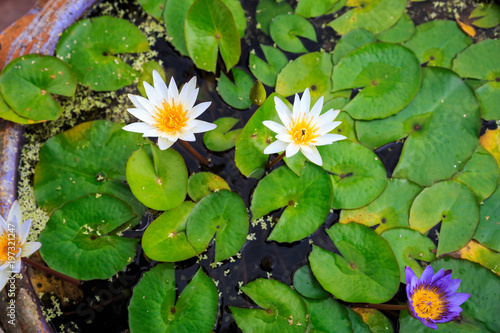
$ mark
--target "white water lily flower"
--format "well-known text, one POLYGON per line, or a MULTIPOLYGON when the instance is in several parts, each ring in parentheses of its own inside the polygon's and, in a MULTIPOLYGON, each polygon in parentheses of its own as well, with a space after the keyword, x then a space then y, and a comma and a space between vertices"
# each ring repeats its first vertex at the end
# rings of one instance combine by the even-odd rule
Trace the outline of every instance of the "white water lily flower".
POLYGON ((328 133, 341 124, 341 121, 334 121, 340 111, 331 109, 320 116, 323 105, 323 96, 317 101, 310 111, 310 94, 307 87, 302 96, 302 100, 296 93, 292 112, 280 98, 275 97, 275 102, 276 110, 283 125, 272 121, 263 121, 264 125, 273 131, 277 133, 276 138, 277 140, 265 148, 264 153, 271 154, 286 151, 286 157, 290 157, 296 154, 300 150, 308 160, 318 165, 322 166, 322 159, 316 147, 331 144, 336 141, 346 139, 343 135, 328 133))
POLYGON ((158 137, 158 146, 162 151, 168 148, 179 139, 186 141, 195 141, 194 134, 204 132, 215 129, 217 126, 211 123, 195 119, 205 111, 212 102, 206 102, 193 106, 196 101, 199 89, 195 88, 196 84, 196 77, 193 77, 179 92, 173 77, 172 78, 168 87, 167 86, 157 71, 153 70, 153 75, 154 87, 144 81, 144 87, 148 98, 130 94, 128 96, 136 108, 127 109, 129 112, 141 121, 124 126, 123 129, 132 132, 143 133, 143 137, 158 137))
POLYGON ((21 265, 21 257, 27 257, 36 251, 41 247, 41 243, 37 242, 25 242, 31 227, 31 220, 28 220, 23 223, 19 204, 16 199, 12 205, 6 221, 0 215, 0 290, 2 290, 10 277, 11 273, 19 273, 21 265))

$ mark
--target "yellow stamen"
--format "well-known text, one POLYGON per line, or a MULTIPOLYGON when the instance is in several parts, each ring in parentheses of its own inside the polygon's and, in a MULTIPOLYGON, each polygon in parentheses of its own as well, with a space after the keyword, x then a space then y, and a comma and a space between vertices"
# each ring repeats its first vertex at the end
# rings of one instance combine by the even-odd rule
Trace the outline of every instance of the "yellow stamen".
POLYGON ((161 107, 157 107, 157 114, 152 117, 156 120, 155 126, 161 131, 165 133, 171 134, 180 133, 185 126, 188 120, 187 114, 187 110, 184 110, 182 103, 176 104, 172 98, 172 102, 163 101, 161 107))
POLYGON ((438 287, 434 286, 430 288, 426 285, 420 285, 415 289, 411 298, 413 305, 413 309, 416 315, 423 319, 439 320, 447 311, 448 307, 448 302, 447 302, 444 294, 438 287))
POLYGON ((9 256, 11 259, 12 257, 16 258, 21 248, 21 244, 16 234, 12 234, 3 232, 0 236, 0 265, 3 264, 9 260, 9 256))
POLYGON ((300 144, 309 144, 320 135, 316 133, 318 129, 315 124, 312 124, 313 117, 309 116, 309 117, 302 115, 292 121, 290 133, 295 143, 300 144))

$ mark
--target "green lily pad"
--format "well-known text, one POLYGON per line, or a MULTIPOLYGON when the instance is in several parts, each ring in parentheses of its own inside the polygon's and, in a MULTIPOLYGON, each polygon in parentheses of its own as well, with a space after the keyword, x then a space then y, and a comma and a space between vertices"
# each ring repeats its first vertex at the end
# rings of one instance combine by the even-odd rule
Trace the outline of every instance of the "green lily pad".
POLYGON ((188 239, 199 254, 206 249, 215 234, 215 262, 224 260, 237 253, 245 243, 249 228, 248 215, 246 207, 242 199, 238 194, 225 190, 211 193, 199 201, 193 209, 187 223, 186 232, 188 239))
POLYGON ((247 177, 261 178, 264 174, 264 168, 270 156, 263 153, 264 149, 274 140, 275 133, 262 124, 263 121, 268 120, 281 122, 275 108, 274 98, 277 96, 289 106, 289 102, 273 92, 266 100, 255 112, 236 139, 235 161, 236 165, 242 174, 247 177))
POLYGON ((282 49, 286 51, 296 53, 307 52, 307 50, 302 43, 298 36, 317 42, 315 27, 308 21, 303 16, 286 14, 275 17, 270 24, 270 34, 274 42, 282 49))
POLYGON ((387 182, 386 173, 385 169, 382 163, 374 153, 369 149, 357 143, 348 141, 340 141, 330 145, 317 147, 323 159, 323 168, 329 173, 333 189, 333 197, 332 208, 337 209, 353 209, 361 207, 371 202, 383 192, 387 182))
POLYGON ((156 20, 161 21, 163 17, 163 12, 165 8, 165 6, 166 0, 138 0, 139 3, 145 12, 154 17, 156 20))
POLYGON ((239 109, 248 109, 252 104, 249 97, 250 91, 254 81, 250 75, 246 72, 238 68, 234 68, 231 70, 234 78, 234 84, 222 71, 218 83, 217 90, 224 101, 228 104, 234 108, 239 109))
POLYGON ((195 204, 191 202, 187 201, 177 207, 165 212, 156 219, 151 224, 146 230, 142 238, 142 244, 145 254, 152 260, 167 262, 173 262, 185 260, 195 256, 200 253, 188 242, 186 235, 186 222, 195 204))
POLYGON ((411 51, 399 45, 386 43, 372 43, 366 44, 351 52, 339 60, 333 71, 333 87, 335 91, 358 88, 363 88, 344 109, 355 119, 368 119, 385 118, 396 113, 405 107, 413 98, 419 89, 421 78, 421 69, 418 60, 411 51))
POLYGON ((0 118, 13 122, 21 124, 29 124, 34 123, 34 121, 30 119, 23 117, 20 116, 11 109, 5 101, 1 94, 0 95, 0 118))
POLYGON ((377 333, 391 331, 392 329, 392 325, 388 318, 383 314, 379 311, 375 309, 365 308, 353 308, 352 310, 361 316, 363 322, 368 325, 369 329, 372 333, 377 333))
POLYGON ((217 175, 209 172, 199 172, 190 176, 188 182, 188 195, 193 201, 197 202, 210 193, 225 189, 230 191, 230 188, 226 181, 217 175))
POLYGON ((237 129, 231 130, 239 121, 239 119, 228 117, 222 117, 212 122, 217 125, 217 128, 204 134, 203 141, 207 148, 213 151, 219 152, 228 150, 234 147, 236 139, 243 129, 237 129))
POLYGON ((245 32, 247 25, 247 20, 246 18, 244 9, 243 9, 240 1, 238 0, 222 0, 222 1, 230 10, 236 25, 238 32, 240 38, 244 38, 245 32))
POLYGON ((241 52, 240 40, 236 24, 229 8, 220 0, 196 0, 191 6, 187 14, 184 26, 185 30, 186 45, 190 57, 198 68, 215 73, 217 57, 219 51, 226 66, 226 70, 230 70, 239 60, 241 52))
POLYGON ((9 63, 4 69, 0 78, 0 91, 5 101, 20 119, 25 118, 35 121, 56 120, 63 112, 62 108, 54 99, 51 94, 66 96, 73 96, 76 88, 76 81, 73 74, 68 65, 55 57, 31 54, 17 58, 9 63))
POLYGON ((459 256, 459 258, 465 259, 470 261, 479 263, 480 265, 489 269, 493 272, 500 276, 500 272, 498 269, 500 262, 500 254, 496 251, 490 249, 480 244, 474 240, 471 240, 465 247, 456 252, 459 256))
POLYGON ((455 251, 465 246, 472 237, 479 221, 479 207, 475 196, 467 186, 455 181, 448 180, 436 183, 430 187, 426 188, 416 197, 414 202, 411 207, 409 221, 411 228, 420 232, 425 233, 440 222, 442 223, 439 235, 439 241, 437 251, 438 255, 455 251))
POLYGON ((328 178, 328 174, 320 167, 308 162, 302 170, 300 177, 291 171, 288 167, 284 166, 277 168, 259 182, 253 194, 251 205, 252 219, 255 220, 275 210, 287 205, 278 222, 267 239, 279 242, 294 242, 309 236, 324 223, 328 215, 332 199, 332 188, 328 178))
POLYGON ((168 0, 164 11, 163 16, 168 36, 168 40, 175 48, 178 52, 185 56, 188 56, 188 51, 186 45, 185 32, 185 28, 184 23, 186 19, 187 14, 194 0, 168 0))
POLYGON ((133 53, 149 51, 148 40, 136 26, 126 20, 108 16, 102 16, 90 19, 84 19, 76 22, 63 32, 56 47, 56 53, 59 58, 69 64, 79 83, 86 86, 95 91, 105 91, 116 90, 132 84, 139 74, 128 65, 115 55, 121 53, 133 53))
POLYGON ((496 251, 500 252, 500 186, 498 186, 495 192, 487 199, 484 202, 480 207, 480 218, 479 223, 474 235, 474 238, 484 245, 496 251))
POLYGON ((138 134, 121 130, 123 124, 117 124, 102 120, 98 120, 81 124, 65 132, 58 134, 46 141, 40 151, 39 161, 35 168, 34 183, 34 193, 39 206, 50 212, 68 202, 91 193, 106 194, 116 196, 130 205, 137 216, 134 222, 138 222, 144 213, 144 206, 139 203, 125 183, 126 177, 126 162, 131 154, 147 141, 138 134))
POLYGON ((352 332, 361 333, 371 333, 371 331, 368 325, 364 322, 362 317, 356 312, 351 309, 347 308, 347 313, 352 325, 352 332))
POLYGON ((500 101, 500 81, 488 82, 483 85, 475 90, 481 109, 481 113, 482 117, 486 120, 494 120, 500 118, 500 112, 498 108, 500 101))
POLYGON ((412 20, 406 12, 399 20, 396 24, 387 30, 382 32, 377 35, 377 38, 379 41, 391 43, 401 43, 406 41, 414 35, 415 31, 415 26, 412 20))
POLYGON ((267 94, 265 89, 261 81, 256 80, 252 87, 249 94, 250 100, 253 104, 258 106, 262 105, 265 100, 266 100, 267 94))
POLYGON ((499 172, 497 163, 495 159, 486 149, 479 145, 478 147, 464 166, 462 170, 453 176, 453 179, 458 181, 468 186, 474 193, 477 197, 478 202, 481 202, 492 194, 496 189, 499 177, 499 172))
POLYGON ((295 14, 307 18, 320 16, 329 13, 334 8, 336 4, 338 4, 339 0, 303 0, 299 1, 295 10, 295 14))
POLYGON ((326 100, 332 89, 330 77, 333 69, 332 56, 330 53, 320 52, 313 52, 301 56, 286 65, 277 76, 276 87, 276 92, 283 96, 289 96, 298 93, 302 93, 306 88, 310 88, 311 103, 315 103, 321 96, 325 96, 326 100))
POLYGON ((370 204, 355 210, 342 210, 340 214, 340 218, 339 222, 344 224, 352 222, 360 223, 370 227, 377 226, 375 231, 380 234, 386 230, 397 227, 409 227, 408 221, 410 206, 417 195, 423 188, 405 179, 389 178, 384 192, 370 204))
MULTIPOLYGON (((462 320, 437 324, 439 332, 451 333, 460 332, 496 332, 500 331, 500 319, 497 314, 500 313, 500 304, 498 300, 500 297, 500 290, 499 288, 500 278, 489 270, 477 264, 464 260, 448 258, 436 260, 431 264, 435 272, 443 268, 447 270, 451 269, 453 271, 452 278, 462 280, 457 292, 462 293, 468 293, 472 296, 460 306, 463 310, 460 314, 462 320)), ((419 320, 410 317, 407 311, 402 311, 400 321, 400 332, 404 333, 437 332, 422 324, 419 320)))
POLYGON ((335 47, 333 57, 333 61, 336 65, 340 59, 348 53, 366 44, 371 43, 376 41, 375 37, 372 33, 367 30, 363 29, 356 29, 345 34, 338 42, 335 47))
POLYGON ((476 99, 468 86, 454 73, 446 69, 432 67, 423 69, 423 76, 422 85, 417 95, 410 105, 396 115, 386 119, 367 122, 356 122, 356 129, 360 142, 371 148, 380 146, 407 136, 399 162, 393 174, 394 177, 408 179, 421 185, 428 186, 439 180, 448 179, 459 169, 460 163, 466 162, 477 146, 477 139, 480 127, 480 119, 476 99))
POLYGON ((143 72, 139 80, 137 87, 140 93, 143 97, 147 98, 147 94, 146 94, 144 86, 144 82, 146 82, 150 84, 150 85, 154 85, 153 78, 153 70, 156 70, 160 75, 164 82, 166 82, 166 77, 165 72, 162 66, 157 62, 153 61, 149 61, 142 66, 142 70, 143 72))
POLYGON ((70 202, 54 211, 39 239, 43 246, 40 249, 40 253, 47 264, 52 268, 62 273, 81 280, 106 279, 121 271, 132 261, 135 256, 138 239, 124 238, 117 235, 115 230, 137 217, 125 202, 115 197, 105 194, 101 196, 91 194, 70 202))
POLYGON ((400 280, 398 263, 387 241, 367 227, 356 223, 336 224, 326 232, 336 245, 342 256, 325 250, 313 244, 313 249, 309 257, 311 268, 314 274, 322 286, 336 297, 348 302, 357 302, 380 303, 385 302, 392 298, 398 289, 400 280))
POLYGON ((427 63, 428 66, 435 66, 448 68, 452 68, 452 61, 456 56, 460 52, 472 43, 472 38, 465 34, 459 27, 455 21, 441 20, 436 20, 421 24, 417 28, 413 37, 403 45, 413 51, 421 63, 427 63))
POLYGON ((471 19, 475 19, 472 24, 478 27, 483 28, 491 28, 496 26, 500 24, 500 5, 492 3, 486 4, 479 3, 477 7, 472 11, 469 17, 471 19))
POLYGON ((143 147, 139 150, 133 153, 128 160, 126 170, 127 181, 134 196, 147 207, 157 210, 169 210, 181 204, 185 199, 187 192, 187 183, 188 175, 186 166, 182 157, 178 152, 172 149, 161 150, 155 145, 151 145, 151 154, 143 147))
POLYGON ((342 305, 330 297, 321 300, 303 299, 306 305, 309 316, 309 324, 307 332, 314 333, 330 332, 334 328, 336 333, 346 332, 344 333, 360 332, 358 331, 354 331, 347 313, 347 309, 342 305))
POLYGON ((172 264, 160 264, 147 271, 134 289, 129 308, 129 324, 131 333, 148 332, 174 332, 178 333, 201 332, 211 332, 217 319, 218 299, 218 291, 212 279, 205 275, 201 267, 176 300, 175 272, 172 264))
POLYGON ((278 48, 261 44, 261 48, 264 54, 266 61, 263 60, 256 56, 255 52, 250 52, 249 63, 249 67, 252 73, 257 79, 261 81, 268 86, 273 87, 276 85, 276 81, 277 75, 288 62, 287 57, 278 48))
POLYGON ((486 132, 481 136, 479 140, 481 145, 487 150, 488 150, 493 157, 494 157, 497 162, 500 172, 500 128, 498 128, 494 130, 486 130, 486 132))
POLYGON ((283 2, 277 2, 273 0, 260 0, 256 12, 256 19, 258 23, 257 27, 261 29, 265 34, 270 35, 270 24, 274 18, 280 15, 288 14, 292 14, 293 10, 289 3, 283 2))
POLYGON ((329 24, 332 28, 342 35, 359 28, 363 28, 370 31, 375 34, 379 33, 386 30, 398 22, 405 12, 406 6, 406 0, 374 0, 370 1, 352 0, 348 0, 345 5, 353 8, 329 24))
POLYGON ((244 285, 241 290, 257 304, 262 309, 248 309, 244 308, 230 307, 232 313, 239 328, 246 332, 258 332, 262 333, 283 332, 305 332, 307 327, 306 307, 300 296, 292 289, 288 286, 275 280, 269 280, 261 278, 244 285))
POLYGON ((329 293, 323 289, 323 288, 316 279, 313 274, 309 265, 306 264, 295 271, 293 275, 293 286, 295 290, 303 296, 312 299, 320 299, 329 296, 329 293))
POLYGON ((418 231, 406 228, 395 228, 384 231, 381 236, 388 241, 395 255, 399 265, 400 273, 400 283, 406 283, 405 274, 405 268, 406 266, 410 267, 417 276, 421 276, 423 269, 416 260, 429 262, 435 259, 435 255, 433 252, 436 248, 432 240, 418 232, 418 231))

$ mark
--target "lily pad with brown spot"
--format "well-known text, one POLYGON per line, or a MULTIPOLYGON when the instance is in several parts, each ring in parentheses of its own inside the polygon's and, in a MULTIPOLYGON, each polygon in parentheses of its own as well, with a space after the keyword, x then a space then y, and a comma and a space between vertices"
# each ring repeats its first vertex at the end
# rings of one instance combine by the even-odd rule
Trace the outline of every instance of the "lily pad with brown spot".
POLYGON ((461 258, 469 261, 478 263, 482 266, 489 269, 495 273, 500 276, 500 270, 498 270, 500 263, 500 253, 492 250, 488 248, 474 240, 471 240, 466 246, 459 250, 452 255, 457 255, 461 258))

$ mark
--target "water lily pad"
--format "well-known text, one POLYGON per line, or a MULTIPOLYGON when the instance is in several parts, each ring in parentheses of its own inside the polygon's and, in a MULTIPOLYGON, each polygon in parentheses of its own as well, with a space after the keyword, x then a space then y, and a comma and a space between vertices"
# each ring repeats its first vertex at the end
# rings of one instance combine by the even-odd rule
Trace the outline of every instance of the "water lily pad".
POLYGON ((167 81, 166 78, 165 72, 162 66, 157 62, 153 61, 149 61, 142 66, 142 70, 143 72, 139 80, 137 87, 140 93, 143 97, 147 98, 147 94, 146 94, 144 86, 144 82, 146 82, 150 84, 150 85, 154 85, 153 78, 153 70, 156 70, 160 75, 163 80, 163 81, 167 81))
POLYGON ((252 104, 250 100, 249 93, 254 81, 248 73, 242 70, 234 67, 231 71, 234 78, 234 84, 222 71, 218 83, 217 89, 220 95, 225 102, 234 108, 239 109, 248 109, 252 104))
POLYGON ((222 0, 222 1, 229 9, 230 10, 236 25, 240 39, 244 37, 247 24, 247 20, 246 18, 244 9, 243 9, 240 1, 238 0, 222 0))
POLYGON ((436 183, 430 187, 426 188, 416 197, 414 202, 411 207, 409 221, 411 228, 425 234, 433 227, 441 222, 441 227, 439 233, 439 241, 437 251, 437 255, 455 251, 465 246, 472 237, 479 221, 479 207, 475 196, 467 186, 455 181, 448 180, 436 183))
POLYGON ((333 57, 334 64, 337 64, 340 59, 345 55, 350 52, 366 44, 371 43, 376 41, 375 37, 370 31, 363 29, 356 29, 345 34, 338 42, 335 46, 333 57))
POLYGON ((367 324, 371 332, 376 333, 382 332, 386 332, 392 330, 392 325, 388 318, 383 314, 379 311, 375 309, 365 308, 353 308, 352 310, 360 315, 365 323, 367 324))
POLYGON ((30 119, 23 117, 20 116, 11 109, 0 94, 0 118, 13 122, 21 124, 27 124, 34 123, 34 121, 30 119))
POLYGON ((186 166, 182 157, 178 152, 172 149, 161 150, 155 145, 151 145, 151 154, 143 147, 139 150, 133 153, 128 160, 126 170, 127 181, 135 197, 147 207, 157 210, 169 210, 181 204, 185 199, 187 192, 187 183, 188 175, 186 166))
POLYGON ((276 87, 276 92, 283 96, 289 96, 298 93, 302 93, 306 88, 310 88, 311 103, 315 103, 321 96, 325 96, 326 100, 332 89, 330 77, 333 69, 332 56, 330 53, 320 52, 313 52, 301 56, 286 65, 277 76, 276 87))
POLYGON ((251 205, 252 219, 255 220, 281 207, 286 207, 279 220, 267 239, 279 242, 293 242, 304 238, 310 235, 324 223, 328 215, 332 199, 332 188, 328 178, 328 174, 320 167, 308 162, 302 170, 300 177, 291 171, 288 167, 284 166, 277 168, 259 182, 253 194, 251 205))
POLYGON ((482 117, 486 120, 494 120, 500 118, 500 111, 498 110, 498 106, 500 102, 500 81, 493 81, 495 82, 488 82, 483 85, 475 90, 481 109, 481 113, 482 117))
MULTIPOLYGON (((498 287, 500 282, 500 278, 489 270, 477 264, 464 260, 449 258, 436 260, 431 264, 435 272, 443 268, 446 270, 452 269, 453 273, 452 278, 462 280, 457 292, 462 293, 468 293, 472 296, 460 306, 463 310, 460 314, 462 320, 437 324, 439 332, 453 333, 458 332, 496 332, 500 331, 500 319, 497 314, 500 313, 500 302, 497 301, 500 297, 500 290, 498 287)), ((437 332, 428 328, 419 321, 408 315, 407 311, 402 311, 400 321, 400 332, 404 333, 437 332)))
POLYGON ((276 47, 264 45, 261 44, 261 48, 264 54, 266 61, 263 60, 256 56, 257 55, 253 52, 250 53, 249 63, 249 67, 253 74, 257 79, 261 81, 268 86, 273 87, 276 85, 276 79, 277 75, 281 70, 288 62, 286 55, 276 47))
POLYGON ((200 268, 193 278, 176 299, 175 272, 172 264, 159 264, 146 273, 134 289, 129 308, 129 324, 131 333, 148 332, 176 332, 180 333, 199 332, 211 332, 215 324, 218 306, 218 292, 214 283, 200 268))
POLYGON ((453 179, 458 181, 468 186, 474 193, 477 197, 478 202, 481 202, 492 194, 495 190, 497 186, 499 175, 498 165, 495 159, 486 149, 479 145, 478 147, 464 166, 462 170, 453 176, 453 179))
POLYGON ((168 41, 170 41, 177 51, 183 55, 188 57, 188 51, 186 46, 185 33, 185 29, 184 24, 188 11, 195 0, 167 0, 166 3, 166 7, 164 11, 163 16, 168 36, 168 41))
POLYGON ((54 211, 39 239, 42 244, 40 252, 45 262, 52 268, 62 273, 81 280, 106 279, 121 271, 132 261, 135 256, 138 239, 124 238, 116 235, 115 230, 136 217, 127 204, 118 198, 108 195, 97 196, 91 194, 70 202, 54 211))
POLYGON ((486 246, 496 251, 500 252, 500 186, 498 186, 495 192, 487 199, 484 202, 480 207, 480 220, 474 235, 474 238, 486 246))
POLYGON ((190 57, 198 68, 208 71, 215 72, 218 53, 219 51, 226 66, 226 70, 230 70, 239 60, 241 52, 240 40, 236 24, 229 8, 220 0, 196 0, 191 6, 187 14, 184 26, 185 30, 186 45, 190 57))
POLYGON ((408 179, 422 185, 428 186, 441 179, 449 179, 470 156, 477 147, 477 139, 480 127, 480 120, 477 102, 469 87, 455 74, 447 69, 437 68, 424 68, 422 85, 417 95, 410 105, 396 115, 386 119, 367 122, 356 122, 356 129, 360 142, 371 148, 380 146, 407 136, 399 162, 393 174, 394 177, 408 179))
POLYGON ((189 196, 193 201, 197 202, 207 195, 213 192, 216 192, 223 189, 230 190, 229 186, 224 179, 215 174, 208 172, 199 172, 190 176, 188 182, 188 192, 189 196))
POLYGON ((387 30, 382 32, 377 35, 377 39, 383 42, 394 43, 398 43, 405 42, 413 36, 415 32, 415 26, 412 20, 406 12, 399 20, 396 24, 387 30))
POLYGON ((118 197, 131 206, 137 217, 134 221, 138 223, 144 212, 144 207, 133 195, 125 181, 126 162, 131 154, 147 142, 140 135, 122 130, 122 124, 117 124, 102 120, 87 122, 74 127, 47 140, 40 151, 39 161, 35 168, 34 183, 34 191, 38 205, 46 210, 49 214, 55 209, 68 202, 91 193, 108 194, 118 197))
POLYGON ((352 332, 361 333, 371 333, 371 331, 368 325, 364 322, 362 317, 357 313, 351 309, 347 308, 347 313, 352 325, 352 332))
POLYGON ((421 24, 417 28, 413 37, 403 45, 414 52, 421 63, 427 63, 428 66, 435 66, 448 68, 452 68, 452 61, 456 55, 472 43, 472 38, 466 35, 458 26, 455 21, 441 20, 436 20, 421 24))
POLYGON ((161 21, 163 17, 163 12, 165 8, 165 6, 166 0, 138 0, 139 3, 145 12, 154 17, 156 20, 161 21))
POLYGON ((306 307, 300 296, 292 289, 288 286, 278 281, 260 278, 245 285, 240 289, 257 304, 262 309, 250 309, 230 307, 232 313, 239 328, 246 332, 259 332, 263 333, 282 332, 305 332, 307 326, 306 307))
POLYGON ((479 263, 480 265, 489 269, 493 272, 500 276, 500 272, 498 268, 500 264, 500 253, 492 250, 484 246, 473 240, 471 240, 465 247, 457 251, 454 255, 458 255, 459 258, 465 259, 470 261, 479 263))
POLYGON ((155 220, 151 224, 146 230, 142 238, 142 244, 145 254, 152 260, 167 262, 173 262, 185 260, 195 256, 201 252, 197 251, 188 241, 186 235, 186 222, 195 204, 192 202, 187 201, 176 207, 163 213, 155 220))
POLYGON ((368 119, 384 118, 396 113, 405 107, 413 98, 419 89, 421 78, 421 69, 418 60, 411 51, 399 45, 386 43, 372 43, 366 44, 351 52, 339 60, 333 71, 333 87, 335 91, 358 88, 363 88, 344 109, 355 119, 368 119))
POLYGON ((302 43, 302 42, 298 37, 305 38, 316 42, 317 40, 314 26, 302 16, 285 14, 275 17, 270 24, 270 34, 274 42, 282 49, 286 51, 296 53, 307 52, 307 50, 302 43))
POLYGON ((345 5, 353 8, 329 24, 330 26, 340 34, 343 35, 355 29, 362 28, 370 31, 375 34, 379 33, 386 30, 395 24, 401 18, 405 11, 406 7, 406 0, 374 0, 370 1, 352 0, 348 0, 345 5))
POLYGON ((295 14, 302 16, 307 18, 320 16, 329 13, 340 0, 302 0, 299 1, 295 10, 295 14))
POLYGON ((215 262, 221 261, 237 253, 245 243, 249 228, 248 215, 246 207, 242 199, 238 194, 225 190, 222 190, 209 194, 199 201, 193 209, 187 223, 186 232, 188 239, 198 253, 205 251, 215 234, 215 262))
POLYGON ((292 7, 286 2, 277 2, 273 0, 260 0, 256 12, 256 19, 260 28, 265 34, 270 35, 270 24, 274 18, 280 15, 289 14, 293 13, 292 7))
POLYGON ((482 146, 494 157, 497 162, 500 171, 500 128, 498 128, 494 130, 486 130, 486 132, 480 137, 479 141, 482 146))
POLYGON ((410 206, 417 195, 423 188, 405 179, 390 178, 383 193, 371 203, 365 206, 355 210, 341 210, 339 223, 346 223, 355 222, 363 224, 370 227, 377 226, 375 230, 379 234, 388 229, 399 227, 409 227, 408 221, 410 206))
POLYGON ((326 232, 336 245, 342 256, 325 250, 313 244, 313 249, 309 257, 311 268, 314 274, 322 286, 336 297, 348 302, 357 302, 380 303, 385 302, 392 298, 399 288, 399 270, 397 261, 388 243, 368 227, 355 223, 348 224, 335 224, 326 232))
MULTIPOLYGON (((281 122, 275 108, 274 98, 279 95, 272 93, 266 100, 255 112, 236 139, 235 163, 242 174, 247 177, 261 178, 265 172, 264 168, 270 156, 263 153, 264 149, 274 140, 275 133, 262 124, 263 121, 268 120, 281 122)), ((289 102, 286 99, 280 97, 290 108, 289 102)))
POLYGON ((116 90, 132 84, 138 76, 137 72, 115 55, 121 53, 133 53, 149 51, 148 40, 136 26, 126 20, 108 16, 102 16, 90 19, 84 19, 76 22, 63 32, 56 47, 56 53, 59 58, 69 64, 79 83, 86 86, 95 91, 105 91, 116 90))
POLYGON ((303 299, 306 304, 309 317, 309 321, 308 332, 314 333, 329 332, 334 328, 335 332, 340 333, 346 332, 344 333, 360 332, 358 331, 354 331, 347 313, 348 310, 342 305, 330 297, 321 300, 303 299))
MULTIPOLYGON (((0 78, 0 91, 5 101, 20 119, 25 118, 33 120, 33 122, 57 119, 62 114, 63 110, 61 106, 55 101, 52 95, 73 96, 76 88, 76 81, 74 76, 67 64, 57 58, 50 56, 43 56, 32 54, 17 58, 9 63, 4 69, 0 78)), ((15 115, 10 114, 16 119, 15 115)))
POLYGON ((329 173, 333 188, 333 197, 332 208, 337 209, 353 209, 361 207, 371 202, 383 192, 387 181, 385 168, 382 163, 374 153, 369 149, 359 144, 348 141, 340 141, 330 145, 318 147, 323 160, 323 168, 329 173))
POLYGON ((429 262, 435 259, 436 256, 433 252, 436 248, 432 240, 418 232, 418 231, 407 228, 395 228, 384 231, 381 236, 388 241, 395 255, 399 265, 400 273, 400 279, 401 283, 406 283, 405 274, 405 268, 406 266, 410 267, 417 276, 421 276, 423 269, 417 261, 424 261, 429 262))
POLYGON ((486 4, 479 3, 477 7, 472 11, 469 17, 471 19, 475 19, 472 24, 478 27, 483 28, 491 28, 496 26, 500 24, 500 5, 492 3, 486 4))
POLYGON ((219 152, 228 150, 234 147, 237 136, 241 133, 242 129, 237 129, 231 130, 239 121, 239 119, 228 117, 221 117, 214 121, 217 126, 217 128, 204 134, 203 141, 207 148, 213 151, 219 152))
POLYGON ((320 299, 329 296, 329 293, 323 289, 323 288, 316 279, 313 274, 309 265, 304 265, 295 271, 293 275, 293 286, 295 290, 305 297, 313 299, 320 299))

